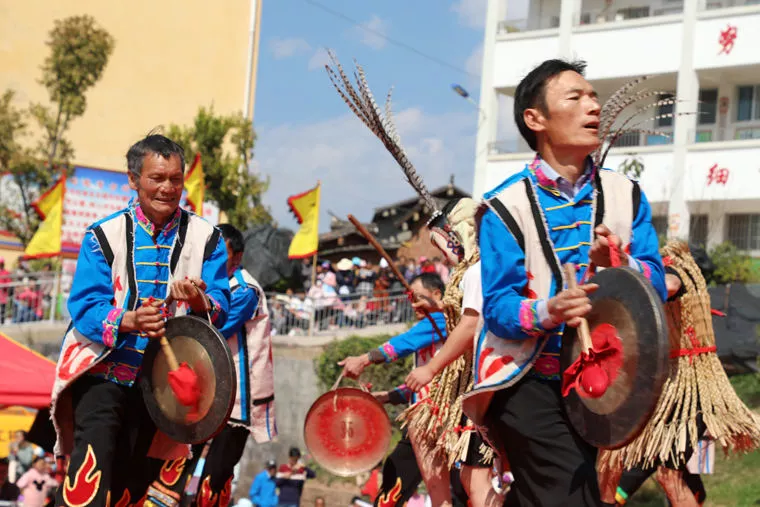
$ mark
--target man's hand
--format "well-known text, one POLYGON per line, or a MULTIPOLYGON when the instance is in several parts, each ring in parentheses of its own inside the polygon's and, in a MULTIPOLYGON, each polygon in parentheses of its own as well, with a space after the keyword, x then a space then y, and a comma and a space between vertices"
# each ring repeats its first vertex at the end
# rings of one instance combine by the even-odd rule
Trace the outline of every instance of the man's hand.
POLYGON ((681 279, 677 276, 670 273, 665 273, 665 281, 667 290, 668 298, 672 297, 674 295, 681 289, 682 283, 681 279))
POLYGON ((378 392, 373 392, 371 393, 374 398, 379 402, 382 404, 386 404, 389 403, 389 395, 388 391, 382 391, 378 392))
POLYGON ((205 294, 206 284, 202 279, 192 278, 191 279, 177 280, 172 283, 170 293, 176 301, 186 301, 194 313, 198 314, 202 314, 210 310, 208 299, 205 294))
POLYGON ((432 381, 434 373, 428 364, 412 370, 405 380, 405 384, 414 392, 417 392, 432 381))
POLYGON ((610 229, 602 223, 594 229, 596 237, 590 249, 589 256, 592 263, 599 267, 610 267, 611 263, 609 250, 611 245, 618 249, 620 256, 620 261, 623 266, 628 266, 628 256, 622 251, 620 238, 614 235, 610 229))
POLYGON ((338 363, 338 365, 343 366, 343 376, 354 379, 359 377, 363 371, 370 363, 369 354, 364 354, 360 356, 351 356, 338 363))
POLYGON ((129 311, 124 314, 119 328, 119 332, 144 332, 151 339, 161 338, 164 334, 165 322, 164 318, 159 308, 161 301, 157 299, 156 303, 143 305, 135 311, 129 311))
POLYGON ((572 327, 578 327, 581 322, 581 318, 591 311, 591 303, 588 294, 594 291, 598 288, 598 284, 585 284, 572 289, 568 289, 564 290, 547 301, 547 310, 552 321, 557 325, 563 322, 572 327))

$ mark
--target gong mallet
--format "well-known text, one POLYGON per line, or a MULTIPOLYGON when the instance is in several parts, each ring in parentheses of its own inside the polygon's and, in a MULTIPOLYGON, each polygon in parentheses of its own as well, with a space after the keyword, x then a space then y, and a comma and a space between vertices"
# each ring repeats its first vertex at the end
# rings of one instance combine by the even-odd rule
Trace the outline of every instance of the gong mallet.
MULTIPOLYGON (((581 374, 580 381, 581 388, 591 396, 596 397, 602 396, 606 390, 609 384, 607 374, 604 369, 594 362, 590 362, 584 365, 584 370, 581 374)), ((577 334, 580 341, 581 357, 585 354, 588 358, 589 353, 593 353, 593 342, 589 328, 588 322, 585 317, 580 317, 580 323, 577 334)), ((571 263, 564 264, 565 276, 567 280, 568 289, 573 289, 577 288, 577 283, 576 276, 577 270, 575 265, 571 263)))
MULTIPOLYGON (((169 384, 175 396, 182 405, 189 406, 193 406, 197 404, 200 393, 197 375, 187 363, 179 363, 173 350, 164 333, 160 338, 160 344, 166 359, 169 370, 168 375, 169 384)), ((166 307, 170 306, 174 299, 170 293, 165 300, 159 304, 166 307)))
MULTIPOLYGON (((364 236, 365 238, 386 261, 396 277, 401 282, 408 293, 413 295, 412 289, 405 279, 403 275, 399 272, 391 258, 376 239, 353 215, 349 214, 348 217, 349 221, 354 225, 358 232, 364 236)), ((431 315, 426 308, 421 308, 425 316, 431 323, 434 330, 442 341, 444 341, 444 336, 431 315)))

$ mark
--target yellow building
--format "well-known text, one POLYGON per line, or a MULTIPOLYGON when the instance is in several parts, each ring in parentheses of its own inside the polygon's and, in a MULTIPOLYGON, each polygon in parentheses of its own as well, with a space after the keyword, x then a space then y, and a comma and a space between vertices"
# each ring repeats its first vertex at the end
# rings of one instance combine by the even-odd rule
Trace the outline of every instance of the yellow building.
POLYGON ((75 149, 74 165, 125 172, 125 155, 129 146, 156 127, 190 123, 201 106, 213 105, 217 113, 224 114, 247 111, 251 94, 252 16, 256 0, 230 0, 217 4, 203 0, 132 0, 128 1, 78 0, 0 0, 0 93, 9 88, 15 90, 17 104, 24 107, 31 102, 49 103, 48 93, 39 83, 41 65, 49 51, 46 41, 56 19, 85 14, 90 15, 115 38, 115 46, 101 80, 87 92, 87 109, 84 116, 73 121, 67 135, 75 149))

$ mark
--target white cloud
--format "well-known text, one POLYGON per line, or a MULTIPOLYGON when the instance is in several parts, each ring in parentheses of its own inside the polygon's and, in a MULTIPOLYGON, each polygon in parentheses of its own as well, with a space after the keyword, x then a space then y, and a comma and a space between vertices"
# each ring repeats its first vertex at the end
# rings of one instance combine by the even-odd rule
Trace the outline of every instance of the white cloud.
MULTIPOLYGON (((286 197, 313 187, 319 179, 322 184, 321 231, 329 230, 328 208, 342 218, 350 212, 362 220, 369 220, 375 207, 413 196, 414 191, 404 178, 400 168, 369 130, 352 114, 348 113, 311 124, 286 124, 260 130, 256 150, 257 168, 272 179, 265 198, 280 226, 295 229, 297 224, 287 211, 286 197)), ((429 114, 415 107, 398 112, 395 118, 404 149, 430 189, 446 184, 453 173, 457 186, 471 192, 474 167, 475 135, 477 117, 473 112, 429 114)))
POLYGON ((451 8, 451 10, 457 13, 460 23, 465 26, 478 29, 484 28, 486 19, 487 1, 489 0, 457 0, 451 8))
POLYGON ((289 58, 300 52, 304 52, 308 51, 312 48, 306 40, 299 38, 282 38, 276 37, 269 40, 269 48, 271 53, 275 59, 282 59, 289 58))
POLYGON ((378 50, 383 48, 387 43, 385 36, 387 35, 388 27, 388 22, 376 15, 372 15, 371 19, 367 22, 358 27, 352 28, 353 32, 357 35, 361 43, 378 50))
POLYGON ((326 65, 331 63, 329 56, 327 52, 324 48, 318 48, 314 53, 310 59, 308 63, 308 70, 311 71, 321 69, 326 65))

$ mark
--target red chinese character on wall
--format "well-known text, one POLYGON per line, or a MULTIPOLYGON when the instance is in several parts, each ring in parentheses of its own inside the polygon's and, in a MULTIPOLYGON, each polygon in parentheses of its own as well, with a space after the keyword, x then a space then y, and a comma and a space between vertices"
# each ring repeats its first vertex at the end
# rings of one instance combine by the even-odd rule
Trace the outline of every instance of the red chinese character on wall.
POLYGON ((729 177, 729 169, 725 168, 718 168, 718 164, 714 164, 714 165, 710 167, 707 178, 707 186, 709 186, 713 183, 719 184, 725 186, 729 177))
POLYGON ((718 54, 729 54, 733 48, 735 41, 737 37, 737 30, 736 26, 731 25, 727 25, 726 29, 720 32, 719 43, 721 45, 721 49, 718 54))

